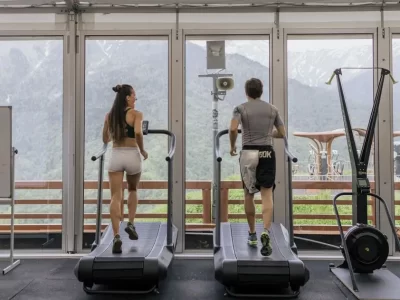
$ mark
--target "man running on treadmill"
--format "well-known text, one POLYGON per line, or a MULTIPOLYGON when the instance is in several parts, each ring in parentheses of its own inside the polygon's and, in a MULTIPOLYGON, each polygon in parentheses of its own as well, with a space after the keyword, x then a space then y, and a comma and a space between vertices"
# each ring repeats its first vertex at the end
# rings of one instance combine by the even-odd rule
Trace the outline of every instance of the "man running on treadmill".
POLYGON ((237 155, 236 150, 236 143, 239 124, 241 124, 242 130, 242 150, 239 157, 240 169, 245 195, 245 211, 249 227, 248 245, 253 246, 257 246, 257 237, 255 229, 255 213, 254 194, 261 191, 264 230, 261 234, 260 239, 262 244, 261 253, 264 257, 272 254, 272 248, 269 236, 269 230, 272 222, 273 206, 273 191, 275 188, 275 178, 276 168, 275 153, 273 147, 273 138, 283 138, 286 134, 284 124, 276 107, 271 104, 260 99, 263 93, 263 84, 259 79, 251 78, 245 82, 245 91, 248 101, 234 108, 229 132, 231 149, 229 153, 233 156, 237 155))

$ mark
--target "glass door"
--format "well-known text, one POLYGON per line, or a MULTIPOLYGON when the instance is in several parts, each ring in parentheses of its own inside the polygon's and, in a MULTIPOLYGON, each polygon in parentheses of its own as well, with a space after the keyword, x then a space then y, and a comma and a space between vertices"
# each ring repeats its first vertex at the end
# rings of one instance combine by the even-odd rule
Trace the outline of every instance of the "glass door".
MULTIPOLYGON (((228 129, 234 108, 247 100, 244 90, 245 82, 252 77, 259 78, 264 86, 263 101, 270 101, 269 83, 270 79, 270 44, 268 35, 226 35, 220 36, 208 35, 206 36, 186 36, 185 80, 186 122, 186 155, 186 236, 185 241, 186 249, 212 249, 213 242, 211 232, 214 226, 212 218, 213 145, 213 114, 218 114, 218 131, 228 129), (211 93, 213 89, 213 79, 199 76, 213 73, 232 74, 234 81, 234 88, 227 91, 225 96, 220 96, 217 111, 213 110, 213 97, 211 93), (225 41, 225 58, 226 64, 224 69, 213 69, 207 70, 207 41, 225 41)), ((244 211, 244 196, 240 176, 238 157, 231 157, 229 153, 229 139, 226 135, 221 138, 221 153, 223 157, 221 180, 222 196, 221 201, 222 221, 239 222, 246 222, 244 211)), ((259 195, 256 199, 257 207, 257 213, 260 218, 261 208, 259 195)), ((241 148, 241 137, 239 134, 237 142, 237 150, 241 148)))
MULTIPOLYGON (((15 160, 15 249, 62 249, 62 242, 63 170, 63 59, 63 37, 19 37, 14 38, 0 39, 0 106, 12 106, 12 135, 13 145, 18 151, 15 160)), ((0 206, 0 225, 1 249, 10 249, 10 206, 0 206)))
MULTIPOLYGON (((288 35, 287 44, 288 106, 288 137, 291 148, 298 158, 298 162, 294 165, 293 184, 293 203, 294 233, 298 236, 322 241, 336 245, 340 244, 340 237, 332 205, 332 198, 341 191, 351 191, 352 174, 336 80, 333 80, 331 85, 326 85, 334 70, 341 67, 373 67, 374 58, 373 36, 368 34, 362 35, 288 35)), ((373 70, 364 70, 360 69, 350 70, 343 69, 341 79, 358 150, 360 150, 371 112, 374 96, 374 81, 373 70)), ((338 207, 344 229, 348 228, 352 221, 352 207, 351 197, 342 196, 338 201, 338 207)), ((374 190, 374 145, 372 147, 368 168, 368 176, 374 190)), ((374 209, 375 201, 369 198, 368 215, 370 224, 375 224, 374 209)), ((319 245, 296 240, 299 249, 320 249, 319 245)))
MULTIPOLYGON (((169 46, 168 37, 143 36, 139 37, 96 37, 86 37, 85 48, 85 146, 84 169, 84 209, 83 248, 90 248, 95 236, 97 189, 99 166, 98 162, 91 161, 91 156, 97 153, 102 147, 102 131, 105 115, 111 109, 116 93, 111 89, 118 84, 130 84, 135 89, 137 99, 135 108, 143 113, 144 120, 149 120, 149 129, 168 129, 169 69, 169 46)), ((168 152, 168 137, 161 135, 148 135, 143 137, 145 149, 148 153, 148 159, 143 162, 143 170, 138 191, 139 203, 135 222, 166 222, 167 210, 167 163, 165 159, 168 152)), ((102 230, 111 222, 109 214, 110 194, 107 171, 109 161, 111 144, 105 156, 104 173, 104 183, 102 215, 102 230)), ((128 194, 127 187, 125 182, 124 193, 124 219, 128 218, 128 212, 126 203, 128 194)))

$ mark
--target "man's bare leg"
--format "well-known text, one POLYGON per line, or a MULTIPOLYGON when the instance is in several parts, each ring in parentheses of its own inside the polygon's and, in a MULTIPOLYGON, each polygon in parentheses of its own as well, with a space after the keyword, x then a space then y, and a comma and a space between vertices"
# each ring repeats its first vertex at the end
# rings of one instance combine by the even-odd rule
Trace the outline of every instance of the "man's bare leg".
POLYGON ((249 227, 249 231, 248 244, 251 246, 256 246, 257 244, 257 239, 255 227, 256 219, 256 212, 254 200, 254 194, 250 194, 248 190, 245 187, 244 191, 245 197, 245 205, 244 203, 245 208, 245 212, 247 219, 247 220, 249 227))
POLYGON ((264 256, 268 256, 272 254, 272 248, 269 235, 272 221, 273 211, 273 188, 265 188, 261 187, 262 209, 263 220, 264 226, 264 230, 261 235, 261 239, 262 245, 261 254, 264 256))
POLYGON ((244 204, 245 208, 245 212, 247 219, 247 220, 249 227, 249 232, 251 233, 255 233, 255 209, 254 198, 254 194, 250 194, 247 189, 244 189, 245 197, 245 202, 244 204))
POLYGON ((262 186, 261 190, 262 208, 262 215, 263 217, 264 229, 269 232, 272 221, 273 213, 273 193, 272 188, 263 188, 262 186))

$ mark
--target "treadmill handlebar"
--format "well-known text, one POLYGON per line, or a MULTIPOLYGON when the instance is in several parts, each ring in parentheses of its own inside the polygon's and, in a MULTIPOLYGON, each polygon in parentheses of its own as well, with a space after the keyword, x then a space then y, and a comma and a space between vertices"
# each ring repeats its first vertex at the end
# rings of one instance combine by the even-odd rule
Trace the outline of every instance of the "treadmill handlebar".
POLYGON ((95 161, 104 155, 107 150, 108 146, 108 144, 104 143, 101 149, 98 153, 98 154, 92 156, 91 159, 93 161, 95 161))
MULTIPOLYGON (((171 141, 171 146, 169 150, 168 156, 166 157, 166 161, 170 161, 173 157, 175 152, 176 146, 176 139, 175 135, 171 132, 167 130, 160 130, 157 129, 153 130, 148 130, 148 133, 151 134, 165 134, 170 136, 172 140, 171 141)), ((97 160, 102 156, 104 155, 107 150, 108 146, 108 144, 104 143, 101 149, 97 154, 92 156, 91 159, 92 161, 96 161, 97 160)))
MULTIPOLYGON (((216 158, 219 163, 220 161, 221 163, 222 159, 220 152, 220 137, 226 134, 228 134, 228 128, 217 133, 215 140, 216 145, 215 149, 216 153, 216 158)), ((241 131, 239 128, 238 133, 241 133, 241 131)))
MULTIPOLYGON (((220 152, 220 137, 228 133, 228 128, 217 133, 215 143, 216 143, 215 152, 217 161, 221 163, 222 159, 220 152)), ((285 148, 285 152, 290 160, 295 163, 298 161, 297 157, 296 157, 289 151, 288 146, 288 142, 287 137, 284 137, 285 148)), ((238 129, 238 133, 242 133, 241 129, 238 129)))
POLYGON ((285 147, 285 151, 288 157, 288 161, 289 160, 295 163, 298 161, 297 157, 294 156, 290 151, 288 145, 288 141, 286 135, 284 138, 285 147))
POLYGON ((149 129, 148 132, 148 134, 163 134, 167 135, 171 137, 171 144, 168 155, 166 158, 166 161, 171 161, 175 153, 176 145, 176 136, 171 131, 165 130, 153 129, 149 129))

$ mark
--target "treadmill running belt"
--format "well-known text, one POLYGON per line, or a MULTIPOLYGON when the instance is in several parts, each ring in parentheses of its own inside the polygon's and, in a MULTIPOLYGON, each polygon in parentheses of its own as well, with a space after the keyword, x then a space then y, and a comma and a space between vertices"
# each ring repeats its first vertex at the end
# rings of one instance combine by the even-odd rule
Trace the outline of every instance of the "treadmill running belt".
POLYGON ((248 245, 247 241, 248 237, 248 224, 230 223, 231 227, 233 244, 234 249, 239 265, 241 261, 255 261, 259 264, 263 262, 267 263, 270 267, 273 264, 278 264, 287 265, 287 261, 284 256, 281 252, 279 248, 275 239, 274 233, 277 229, 275 228, 277 224, 272 224, 270 236, 272 248, 273 252, 272 252, 271 256, 262 256, 260 252, 262 245, 260 240, 260 236, 263 231, 263 224, 256 224, 256 229, 258 242, 257 247, 253 247, 248 245))
POLYGON ((105 232, 99 247, 96 248, 91 254, 91 256, 95 256, 95 261, 106 261, 115 260, 116 256, 120 260, 127 259, 131 260, 136 258, 141 259, 148 256, 152 249, 157 239, 161 223, 135 223, 135 227, 139 237, 139 240, 130 240, 128 235, 125 231, 128 222, 120 222, 120 234, 122 242, 122 253, 118 254, 112 254, 112 248, 113 234, 111 225, 107 227, 107 231, 105 232), (100 247, 104 245, 105 247, 100 247))

